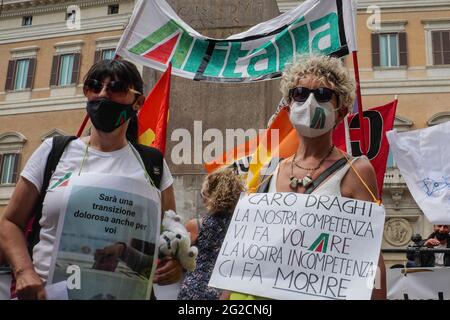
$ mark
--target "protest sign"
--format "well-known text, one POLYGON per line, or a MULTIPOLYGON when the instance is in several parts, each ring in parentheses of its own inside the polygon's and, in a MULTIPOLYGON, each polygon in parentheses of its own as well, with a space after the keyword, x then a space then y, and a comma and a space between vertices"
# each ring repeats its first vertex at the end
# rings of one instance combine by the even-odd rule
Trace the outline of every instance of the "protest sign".
POLYGON ((249 82, 279 78, 286 65, 290 64, 297 55, 308 55, 312 54, 342 56, 356 50, 355 25, 356 10, 355 1, 329 0, 325 1, 315 0, 308 0, 296 8, 268 21, 259 24, 242 33, 236 34, 225 39, 216 39, 205 37, 186 24, 164 0, 155 0, 151 1, 139 0, 136 4, 133 14, 117 48, 117 54, 129 60, 164 72, 171 61, 173 74, 198 81, 223 82, 249 82))
POLYGON ((387 298, 390 300, 450 300, 450 268, 421 268, 405 269, 401 268, 399 269, 391 269, 387 270, 387 298))
POLYGON ((387 137, 396 163, 414 199, 429 221, 433 224, 450 224, 450 121, 432 127, 408 132, 398 133, 394 130, 387 133, 387 137))
POLYGON ((147 184, 135 179, 102 174, 83 174, 79 176, 72 176, 64 200, 65 204, 61 210, 56 239, 57 244, 52 259, 49 278, 49 284, 67 281, 69 299, 134 299, 148 299, 151 293, 153 272, 156 265, 156 243, 159 235, 160 215, 160 203, 158 191, 147 184))
POLYGON ((209 285, 223 289, 276 299, 303 299, 307 300, 320 299, 370 299, 375 277, 381 244, 384 221, 384 207, 374 203, 328 195, 307 195, 295 193, 257 193, 241 197, 235 211, 217 260, 209 285))

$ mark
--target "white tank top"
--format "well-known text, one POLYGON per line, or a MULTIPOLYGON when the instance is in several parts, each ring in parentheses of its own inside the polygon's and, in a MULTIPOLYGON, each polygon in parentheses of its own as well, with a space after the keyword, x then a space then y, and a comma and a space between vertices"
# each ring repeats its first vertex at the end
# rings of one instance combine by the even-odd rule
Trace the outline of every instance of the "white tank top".
MULTIPOLYGON (((346 162, 346 165, 341 168, 335 172, 334 172, 332 176, 327 178, 327 180, 321 184, 311 194, 329 195, 333 195, 342 196, 341 191, 341 182, 344 177, 350 168, 350 164, 346 162)), ((269 187, 268 192, 271 193, 277 192, 276 187, 277 177, 278 179, 279 163, 271 179, 269 187)), ((368 159, 364 156, 356 157, 351 160, 352 165, 356 160, 362 158, 368 159)))

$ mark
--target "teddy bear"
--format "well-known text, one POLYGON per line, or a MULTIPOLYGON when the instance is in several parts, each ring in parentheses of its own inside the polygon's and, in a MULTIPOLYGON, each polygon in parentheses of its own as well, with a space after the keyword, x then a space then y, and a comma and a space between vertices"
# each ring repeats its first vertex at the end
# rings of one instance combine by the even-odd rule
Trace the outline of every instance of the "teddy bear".
POLYGON ((172 210, 166 211, 162 223, 163 230, 160 236, 158 248, 159 248, 160 257, 167 256, 171 256, 177 258, 185 270, 189 271, 194 271, 196 264, 196 259, 198 255, 198 250, 196 246, 191 246, 190 235, 184 226, 181 222, 181 217, 172 210))

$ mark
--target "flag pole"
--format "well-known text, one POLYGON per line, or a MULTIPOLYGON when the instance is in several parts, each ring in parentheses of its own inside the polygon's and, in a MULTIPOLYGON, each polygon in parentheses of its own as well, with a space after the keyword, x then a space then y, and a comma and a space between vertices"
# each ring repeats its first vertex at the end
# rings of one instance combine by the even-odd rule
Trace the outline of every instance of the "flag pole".
POLYGON ((360 82, 359 71, 359 67, 358 60, 357 51, 353 51, 353 59, 354 69, 356 84, 356 90, 358 105, 358 113, 360 125, 360 140, 361 150, 363 155, 366 155, 367 153, 365 134, 365 129, 363 113, 362 99, 360 82))
POLYGON ((81 137, 82 134, 89 119, 89 118, 88 114, 86 114, 84 119, 78 131, 77 136, 78 138, 81 137))

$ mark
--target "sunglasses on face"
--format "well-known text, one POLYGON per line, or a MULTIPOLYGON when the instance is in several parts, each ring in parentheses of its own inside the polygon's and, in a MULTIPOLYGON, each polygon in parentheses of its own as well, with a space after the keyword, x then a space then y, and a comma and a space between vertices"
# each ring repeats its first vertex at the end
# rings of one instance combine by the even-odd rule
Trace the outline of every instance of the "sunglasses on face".
POLYGON ((111 81, 105 85, 104 86, 102 82, 95 79, 90 79, 85 82, 85 86, 87 89, 92 91, 97 94, 101 92, 104 87, 106 87, 109 92, 114 93, 119 93, 124 94, 130 92, 141 95, 143 94, 133 89, 129 88, 129 85, 124 82, 120 81, 111 81))
POLYGON ((311 93, 313 93, 316 100, 323 103, 325 102, 329 102, 332 98, 335 93, 335 91, 331 89, 323 87, 315 89, 311 89, 304 87, 298 87, 289 90, 289 98, 297 102, 305 102, 310 97, 311 93))

